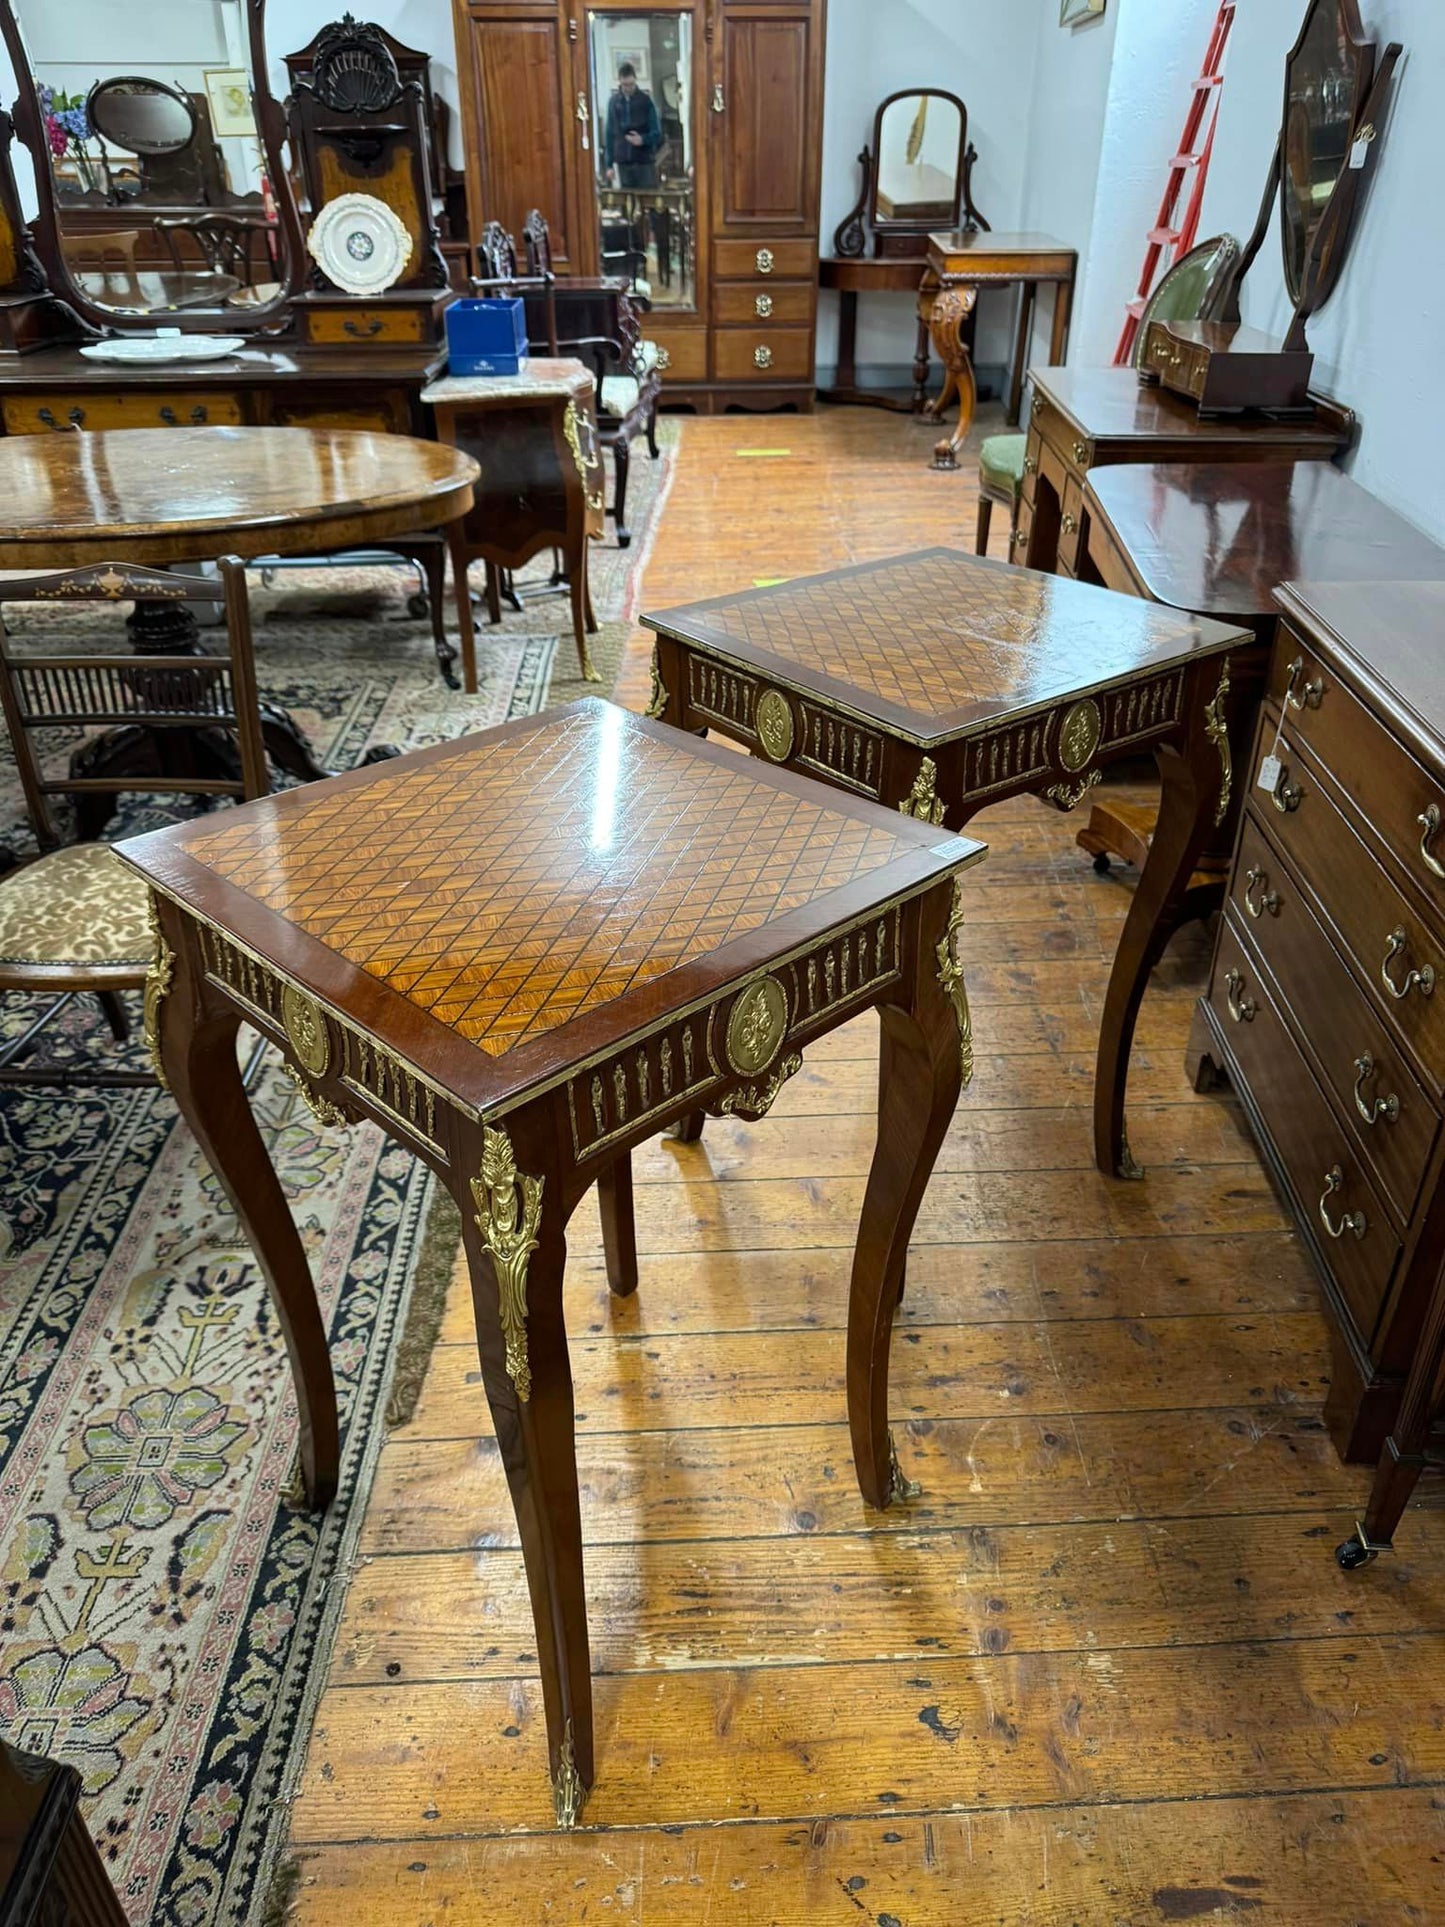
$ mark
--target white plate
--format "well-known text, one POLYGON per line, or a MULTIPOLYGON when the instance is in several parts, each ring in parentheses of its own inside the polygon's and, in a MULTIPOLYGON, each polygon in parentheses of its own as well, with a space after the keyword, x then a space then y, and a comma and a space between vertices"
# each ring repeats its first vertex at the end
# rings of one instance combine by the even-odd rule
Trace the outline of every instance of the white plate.
POLYGON ((327 203, 313 221, 308 238, 308 249, 325 275, 336 287, 354 295, 375 295, 390 289, 405 272, 412 255, 412 237, 396 213, 376 196, 348 192, 327 203))
POLYGON ((223 359, 246 346, 246 337, 177 333, 165 335, 126 335, 83 345, 79 353, 90 359, 111 363, 146 364, 177 361, 202 362, 223 359))

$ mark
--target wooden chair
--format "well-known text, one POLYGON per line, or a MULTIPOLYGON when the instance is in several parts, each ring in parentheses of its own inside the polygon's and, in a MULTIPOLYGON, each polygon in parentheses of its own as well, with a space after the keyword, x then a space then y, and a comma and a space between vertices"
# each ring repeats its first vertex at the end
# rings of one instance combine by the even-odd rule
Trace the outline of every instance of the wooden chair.
MULTIPOLYGON (((147 889, 105 842, 63 843, 49 806, 54 795, 109 791, 235 795, 248 800, 268 793, 269 782, 255 677, 244 564, 229 557, 220 563, 228 645, 226 654, 141 656, 68 648, 52 653, 19 652, 0 628, 0 698, 28 814, 41 854, 0 878, 0 991, 54 996, 21 1035, 0 1049, 0 1084, 141 1086, 157 1080, 141 1071, 35 1061, 32 1054, 43 1030, 77 994, 96 995, 117 1041, 125 1041, 130 1027, 119 993, 143 989, 155 950, 147 889), (69 727, 133 725, 161 732, 167 743, 155 772, 129 770, 115 778, 44 774, 31 733, 69 727), (234 778, 199 775, 194 752, 195 731, 233 736, 234 778)), ((98 565, 0 584, 2 601, 73 606, 131 599, 216 603, 217 581, 122 565, 98 565)))
MULTIPOLYGON (((1149 322, 1154 319, 1213 320, 1229 294, 1231 272, 1240 254, 1239 243, 1232 235, 1222 234, 1196 246, 1171 267, 1153 292, 1140 320, 1132 360, 1137 368, 1149 322)), ((979 492, 974 553, 986 555, 993 505, 998 504, 1010 513, 1009 560, 1013 558, 1013 533, 1022 489, 1027 436, 1019 432, 988 436, 981 445, 979 457, 979 492)))
POLYGON ((264 217, 210 213, 193 215, 157 217, 151 225, 158 240, 163 243, 177 272, 197 269, 196 255, 210 272, 231 276, 246 289, 254 285, 256 264, 252 254, 253 242, 260 238, 268 269, 271 265, 269 246, 275 235, 275 226, 264 217), (189 255, 181 242, 188 240, 194 253, 189 255))
POLYGON ((643 340, 633 299, 619 277, 558 277, 553 273, 547 222, 534 208, 523 229, 527 258, 526 273, 519 273, 515 243, 499 222, 487 223, 478 248, 483 277, 471 284, 476 292, 513 291, 525 301, 529 339, 546 342, 549 354, 575 357, 591 367, 596 385, 598 439, 604 449, 611 449, 614 469, 613 500, 610 509, 620 549, 631 545, 625 517, 631 440, 645 433, 651 457, 657 459, 656 414, 661 382, 657 345, 643 340))

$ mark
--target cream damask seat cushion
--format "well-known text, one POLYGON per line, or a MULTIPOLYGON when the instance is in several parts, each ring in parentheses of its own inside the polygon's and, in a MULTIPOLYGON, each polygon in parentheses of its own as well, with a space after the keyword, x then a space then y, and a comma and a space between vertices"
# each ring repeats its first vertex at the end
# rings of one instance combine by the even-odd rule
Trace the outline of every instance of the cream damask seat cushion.
POLYGON ((132 967, 143 976, 154 949, 148 923, 148 890, 143 880, 117 857, 109 844, 94 842, 65 847, 44 856, 0 881, 0 974, 9 966, 21 965, 34 968, 132 967))
POLYGON ((601 383, 599 399, 601 411, 605 416, 617 419, 625 418, 637 406, 640 396, 640 386, 636 379, 629 375, 604 376, 601 383))

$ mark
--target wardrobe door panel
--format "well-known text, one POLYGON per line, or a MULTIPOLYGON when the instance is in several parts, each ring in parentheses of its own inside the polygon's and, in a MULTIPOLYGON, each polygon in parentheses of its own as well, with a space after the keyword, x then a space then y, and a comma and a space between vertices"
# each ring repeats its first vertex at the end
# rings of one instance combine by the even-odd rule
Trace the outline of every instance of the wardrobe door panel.
POLYGON ((714 92, 714 196, 718 231, 814 230, 817 222, 820 35, 812 11, 786 11, 780 4, 755 4, 751 7, 729 6, 720 20, 720 95, 714 92))

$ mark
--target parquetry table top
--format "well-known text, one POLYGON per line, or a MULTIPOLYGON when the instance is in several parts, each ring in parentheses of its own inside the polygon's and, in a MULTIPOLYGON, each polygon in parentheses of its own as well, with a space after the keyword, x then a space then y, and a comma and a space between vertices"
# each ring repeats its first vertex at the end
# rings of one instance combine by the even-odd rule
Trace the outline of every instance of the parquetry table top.
POLYGON ((1238 630, 1085 584, 940 547, 643 616, 646 625, 730 661, 762 669, 783 685, 820 694, 847 712, 878 722, 926 745, 958 737, 1004 716, 1015 717, 1202 654, 1217 653, 1241 640, 1238 630))
POLYGON ((977 856, 982 847, 666 730, 609 704, 592 701, 126 842, 121 852, 161 888, 360 1021, 471 1106, 514 1094, 591 1046, 606 1043, 876 902, 894 901, 977 856))

